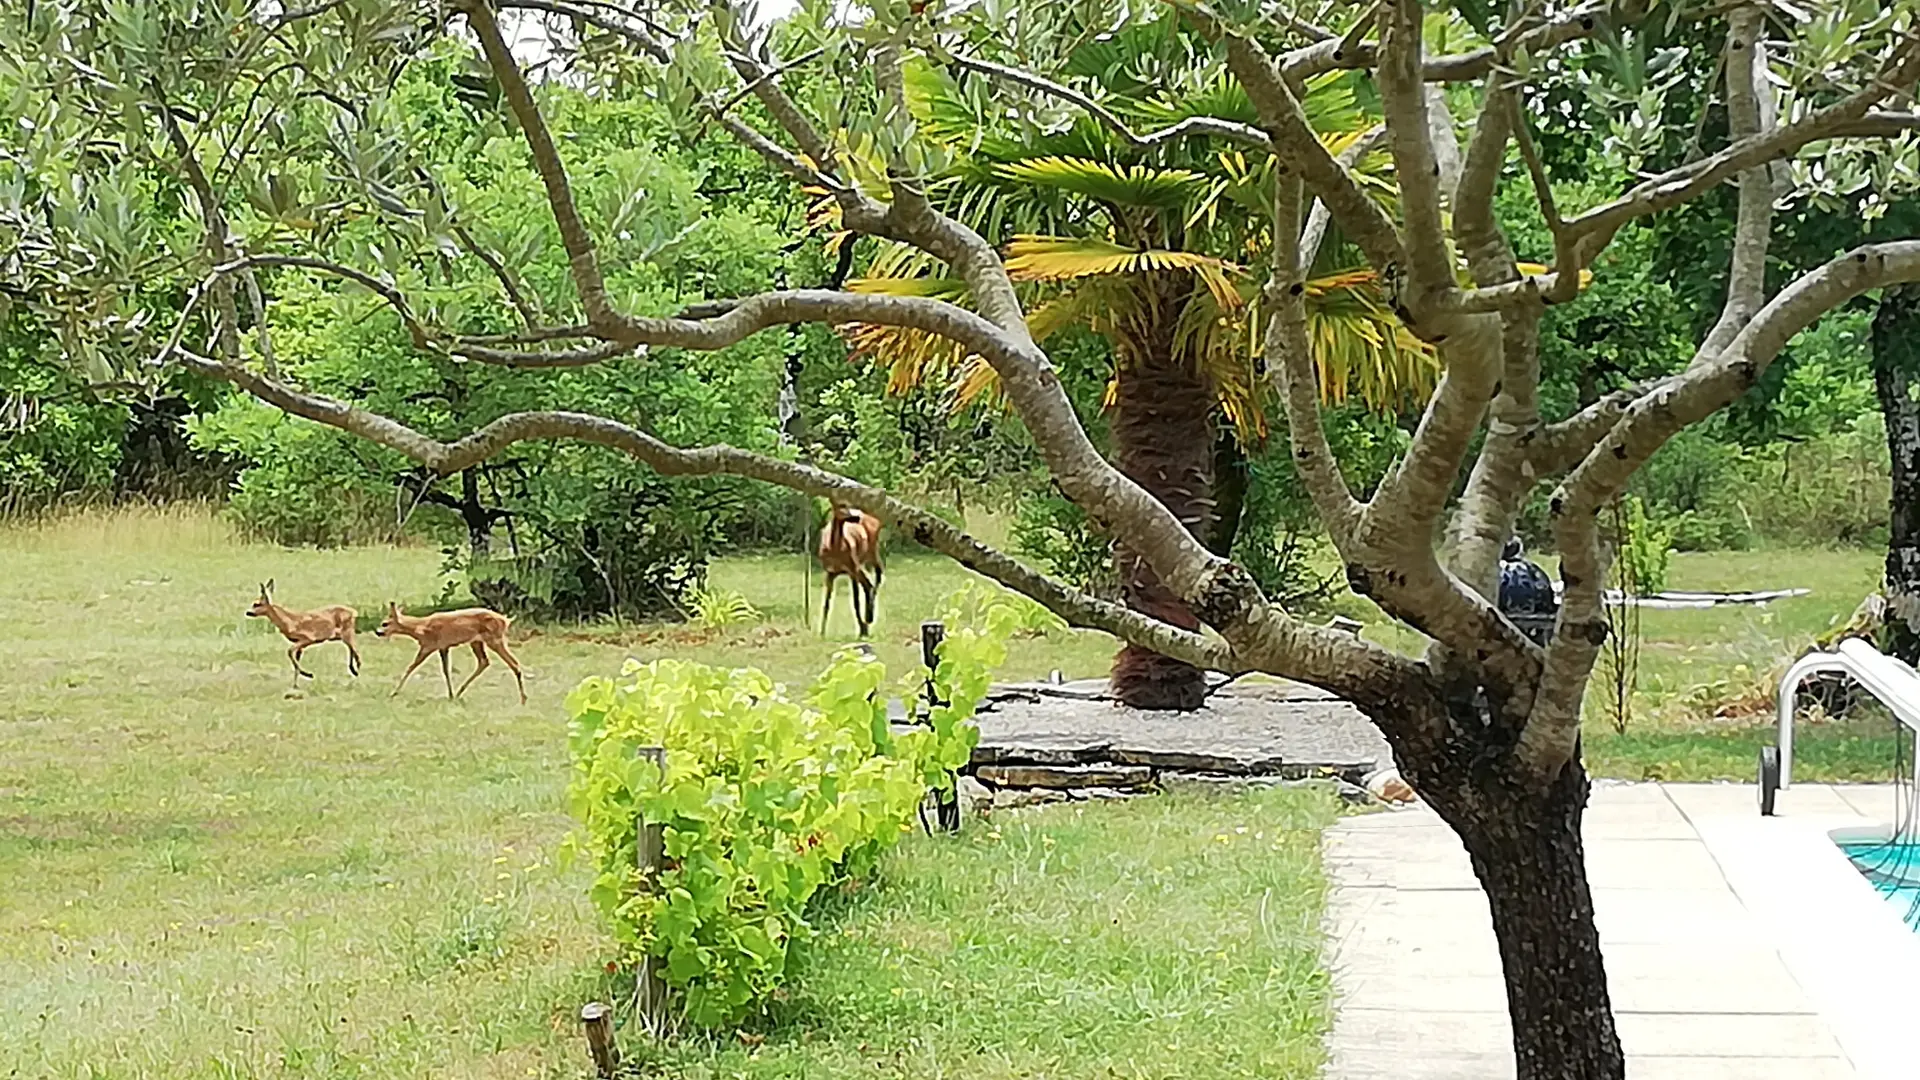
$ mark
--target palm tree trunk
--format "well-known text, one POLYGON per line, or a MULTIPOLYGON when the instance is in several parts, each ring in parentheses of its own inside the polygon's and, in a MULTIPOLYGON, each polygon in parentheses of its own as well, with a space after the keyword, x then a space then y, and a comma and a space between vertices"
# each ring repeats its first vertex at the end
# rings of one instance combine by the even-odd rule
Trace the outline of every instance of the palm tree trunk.
POLYGON ((1217 434, 1213 460, 1213 485, 1214 509, 1213 522, 1205 540, 1210 551, 1224 558, 1231 558, 1244 515, 1250 477, 1250 464, 1237 432, 1228 424, 1222 423, 1217 434))
MULTIPOLYGON (((1120 373, 1110 427, 1116 467, 1169 508, 1198 537, 1207 537, 1212 519, 1213 424, 1215 396, 1196 366, 1174 354, 1174 323, 1192 285, 1180 276, 1154 274, 1140 286, 1146 297, 1137 319, 1114 340, 1120 373)), ((1117 653, 1111 672, 1111 690, 1123 704, 1142 709, 1193 710, 1205 702, 1205 677, 1199 668, 1130 644, 1117 653)), ((1116 548, 1117 567, 1129 606, 1176 626, 1198 630, 1198 619, 1158 578, 1145 561, 1123 547, 1116 548)))
POLYGON ((1887 289, 1880 301, 1871 336, 1872 366, 1885 424, 1891 462, 1891 496, 1888 549, 1885 567, 1886 643, 1892 653, 1911 663, 1920 661, 1920 404, 1913 396, 1920 388, 1920 288, 1908 286, 1887 289))

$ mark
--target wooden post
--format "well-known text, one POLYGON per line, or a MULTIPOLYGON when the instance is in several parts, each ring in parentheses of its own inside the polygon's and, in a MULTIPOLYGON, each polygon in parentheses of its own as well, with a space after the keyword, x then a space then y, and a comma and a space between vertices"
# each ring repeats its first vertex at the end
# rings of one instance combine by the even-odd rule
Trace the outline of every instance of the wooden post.
MULTIPOLYGON (((926 621, 921 624, 921 637, 923 661, 930 673, 938 668, 938 649, 945 636, 945 627, 941 621, 926 621)), ((930 674, 927 688, 930 703, 934 703, 934 692, 930 674)))
MULTIPOLYGON (((650 955, 643 958, 636 982, 635 1015, 642 1028, 653 1038, 665 1037, 666 1015, 666 986, 659 972, 659 959, 650 955)), ((643 821, 639 825, 637 841, 637 865, 643 880, 656 883, 664 863, 663 825, 643 821)), ((664 775, 666 764, 664 747, 646 747, 638 751, 643 758, 653 761, 664 775)))
POLYGON ((618 1049, 614 1042, 612 1028, 612 1008, 605 1003, 591 1002, 583 1007, 580 1015, 591 1055, 594 1061, 597 1075, 602 1080, 609 1080, 615 1076, 619 1063, 618 1049))
MULTIPOLYGON (((923 661, 930 672, 926 688, 929 705, 943 705, 948 703, 937 696, 932 674, 937 668, 939 660, 938 651, 945 637, 945 627, 941 621, 925 621, 921 627, 923 661)), ((961 815, 957 788, 936 795, 936 818, 939 826, 943 831, 958 832, 961 825, 961 815)))

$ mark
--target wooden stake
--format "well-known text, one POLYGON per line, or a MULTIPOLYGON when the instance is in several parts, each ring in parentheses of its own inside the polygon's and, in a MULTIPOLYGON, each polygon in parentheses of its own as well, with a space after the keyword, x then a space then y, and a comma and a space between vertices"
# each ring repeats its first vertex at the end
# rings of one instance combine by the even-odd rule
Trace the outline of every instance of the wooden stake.
MULTIPOLYGON (((642 961, 636 984, 636 1016, 642 1028, 653 1038, 665 1037, 666 987, 658 969, 660 961, 654 956, 645 956, 642 961)), ((642 821, 638 830, 637 847, 637 865, 643 880, 656 884, 664 862, 663 825, 642 821)), ((653 761, 664 775, 666 764, 664 747, 647 747, 638 751, 644 759, 653 761)))
MULTIPOLYGON (((930 672, 926 688, 929 706, 948 704, 937 696, 932 674, 937 669, 939 648, 945 637, 945 627, 941 621, 925 621, 921 627, 923 661, 930 672)), ((935 793, 936 819, 940 828, 948 832, 958 832, 962 824, 957 789, 935 793)))
POLYGON ((607 1080, 614 1077, 619 1063, 619 1054, 613 1038, 612 1025, 612 1008, 604 1003, 592 1002, 582 1007, 580 1017, 598 1077, 607 1080))

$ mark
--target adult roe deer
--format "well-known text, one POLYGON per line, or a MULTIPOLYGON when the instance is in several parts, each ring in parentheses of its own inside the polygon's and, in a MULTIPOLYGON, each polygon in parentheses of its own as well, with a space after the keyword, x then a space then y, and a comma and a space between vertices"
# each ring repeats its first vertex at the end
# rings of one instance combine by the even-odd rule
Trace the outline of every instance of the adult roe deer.
POLYGON ((521 705, 527 704, 522 669, 507 647, 506 638, 510 620, 497 612, 481 608, 444 612, 416 618, 404 615, 396 603, 390 602, 388 615, 375 632, 381 638, 393 634, 413 638, 418 644, 418 654, 404 673, 390 696, 397 696, 412 674, 429 655, 437 652, 441 660, 450 700, 460 696, 489 665, 488 648, 498 655, 515 674, 521 705), (449 650, 460 645, 470 645, 477 662, 476 669, 456 692, 451 681, 449 650))
POLYGON ((304 650, 312 646, 337 640, 345 644, 349 654, 348 667, 350 676, 357 676, 360 664, 354 637, 357 614, 352 607, 334 605, 310 611, 296 611, 274 604, 271 599, 274 580, 261 584, 258 599, 246 610, 247 617, 264 617, 292 644, 288 651, 298 687, 300 677, 313 678, 313 674, 302 669, 299 662, 304 650))
POLYGON ((829 523, 822 529, 817 556, 827 574, 820 633, 825 634, 835 587, 839 576, 847 576, 852 583, 854 612, 861 638, 867 635, 875 615, 875 599, 884 571, 878 545, 882 522, 878 518, 856 509, 835 504, 831 507, 829 523), (867 601, 863 614, 861 604, 863 593, 867 601), (872 579, 868 580, 866 570, 871 567, 872 579))

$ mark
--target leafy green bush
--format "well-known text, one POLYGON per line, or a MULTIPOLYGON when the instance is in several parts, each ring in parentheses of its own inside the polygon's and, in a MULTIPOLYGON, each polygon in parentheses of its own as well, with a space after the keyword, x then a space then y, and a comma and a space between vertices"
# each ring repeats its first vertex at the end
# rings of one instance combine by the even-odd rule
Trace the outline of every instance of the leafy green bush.
POLYGON ((975 579, 944 596, 934 606, 933 617, 951 626, 986 625, 1014 637, 1050 636, 1068 629, 1066 622, 1047 608, 1030 598, 975 579))
POLYGON ((1663 591, 1668 581, 1674 533, 1672 526, 1659 523, 1649 517, 1644 502, 1637 496, 1628 495, 1623 501, 1622 511, 1618 519, 1619 536, 1614 538, 1618 548, 1615 557, 1622 562, 1623 579, 1641 595, 1649 595, 1663 591))
POLYGON ((1055 490, 1044 490, 1019 500, 1010 532, 1014 551, 1031 559, 1050 574, 1084 591, 1110 598, 1119 596, 1120 587, 1113 561, 1111 542, 1094 528, 1080 508, 1055 490))
POLYGON ((711 587, 694 589, 690 596, 690 620, 703 628, 716 629, 759 621, 763 616, 739 591, 711 587))
POLYGON ((886 719, 883 664, 855 650, 842 651, 799 701, 760 671, 669 660, 626 664, 621 681, 598 677, 585 680, 568 698, 573 774, 567 801, 585 829, 568 843, 585 851, 598 870, 591 892, 628 961, 654 956, 688 1020, 702 1027, 726 1027, 763 1007, 787 975, 790 953, 814 934, 812 903, 825 889, 862 879, 911 825, 928 789, 947 789, 979 738, 970 718, 989 687, 990 671, 1004 659, 1008 615, 991 613, 987 631, 961 626, 947 637, 933 681, 939 706, 922 703, 928 672, 917 667, 898 688, 911 707, 929 714, 930 725, 896 733, 886 719), (643 820, 663 826, 666 866, 655 881, 644 880, 635 867, 636 842, 643 820), (665 747, 665 773, 638 754, 643 747, 665 747))

